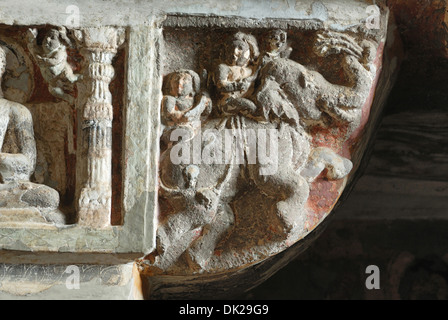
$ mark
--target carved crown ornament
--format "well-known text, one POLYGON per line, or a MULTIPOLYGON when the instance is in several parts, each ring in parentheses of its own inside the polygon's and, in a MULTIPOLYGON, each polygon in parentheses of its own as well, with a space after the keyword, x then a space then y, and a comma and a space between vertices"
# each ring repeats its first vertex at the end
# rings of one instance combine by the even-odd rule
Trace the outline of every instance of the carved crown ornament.
POLYGON ((206 15, 148 12, 149 24, 140 17, 131 23, 90 23, 75 25, 37 17, 11 24, 4 20, 0 26, 0 66, 2 85, 0 107, 0 249, 21 251, 77 253, 136 253, 135 269, 151 284, 156 283, 163 297, 164 289, 179 286, 185 279, 206 281, 213 285, 221 275, 249 269, 306 242, 331 212, 358 169, 383 101, 375 96, 381 77, 387 33, 388 10, 377 6, 379 24, 371 27, 368 14, 356 24, 337 25, 337 16, 330 24, 321 17, 319 4, 312 4, 309 17, 256 19, 244 16, 206 15))

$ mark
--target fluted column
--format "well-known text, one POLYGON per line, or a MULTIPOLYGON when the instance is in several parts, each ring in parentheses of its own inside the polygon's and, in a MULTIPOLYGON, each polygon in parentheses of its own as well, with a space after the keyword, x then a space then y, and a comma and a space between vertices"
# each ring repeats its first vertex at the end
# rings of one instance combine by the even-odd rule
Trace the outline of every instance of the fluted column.
POLYGON ((87 159, 85 160, 86 166, 78 202, 78 224, 95 228, 102 228, 110 225, 112 186, 112 124, 113 116, 112 95, 108 87, 114 76, 112 61, 119 47, 124 41, 124 34, 123 30, 110 27, 102 27, 100 28, 89 28, 77 31, 75 35, 82 47, 81 51, 86 63, 84 75, 84 86, 87 97, 81 107, 82 117, 81 122, 83 147, 86 151, 87 159))

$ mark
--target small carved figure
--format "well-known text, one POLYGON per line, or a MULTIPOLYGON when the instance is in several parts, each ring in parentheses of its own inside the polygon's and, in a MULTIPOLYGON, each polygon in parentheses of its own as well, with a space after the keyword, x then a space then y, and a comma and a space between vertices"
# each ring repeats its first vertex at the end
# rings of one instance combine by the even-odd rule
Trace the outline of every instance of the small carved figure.
POLYGON ((232 42, 227 45, 224 51, 224 61, 218 67, 216 72, 214 81, 218 90, 220 95, 219 99, 218 106, 223 114, 250 114, 256 111, 256 105, 248 98, 251 94, 253 90, 253 86, 258 74, 257 60, 259 56, 259 51, 256 39, 251 35, 239 32, 233 36, 232 42))
POLYGON ((211 188, 203 188, 197 189, 197 183, 200 170, 198 166, 194 165, 189 165, 184 170, 184 174, 186 183, 184 188, 169 188, 160 182, 160 195, 169 199, 180 198, 180 202, 184 204, 182 211, 171 214, 162 222, 157 231, 157 253, 155 253, 155 261, 154 266, 164 270, 166 270, 176 262, 189 247, 193 241, 201 236, 202 228, 211 223, 214 219, 218 208, 221 192, 223 187, 230 177, 231 171, 230 164, 224 179, 211 188))
MULTIPOLYGON (((269 35, 265 51, 261 59, 256 39, 251 35, 240 32, 236 33, 222 51, 224 55, 212 76, 217 95, 213 95, 217 113, 201 123, 201 107, 196 113, 194 99, 188 93, 194 91, 190 82, 193 76, 166 77, 166 83, 173 82, 173 87, 165 91, 162 113, 165 124, 172 127, 187 125, 194 120, 204 129, 221 130, 230 129, 241 134, 243 159, 237 166, 205 163, 186 166, 168 162, 168 150, 162 151, 159 194, 168 211, 162 213, 157 233, 157 249, 148 257, 154 272, 203 272, 227 264, 242 265, 252 257, 260 257, 279 246, 288 246, 309 231, 308 201, 316 179, 339 180, 344 178, 352 171, 353 163, 329 147, 318 146, 320 142, 313 139, 313 129, 341 128, 335 147, 345 142, 352 129, 358 126, 363 105, 367 99, 375 70, 370 70, 372 58, 368 43, 358 44, 355 38, 343 34, 332 37, 325 33, 318 36, 314 48, 319 55, 336 54, 345 73, 341 84, 331 83, 320 73, 288 58, 291 52, 285 30, 272 30, 269 35), (275 132, 274 139, 262 141, 273 156, 267 161, 250 162, 251 141, 248 136, 258 130, 275 132), (273 236, 264 238, 264 233, 251 225, 251 221, 241 224, 250 217, 260 218, 273 231, 273 236), (260 249, 251 248, 245 251, 247 241, 256 241, 260 249), (246 206, 254 200, 259 201, 256 211, 246 206)), ((225 143, 218 139, 209 146, 225 147, 225 143)))
POLYGON ((73 83, 80 79, 81 75, 74 74, 73 70, 67 60, 68 56, 67 51, 67 46, 71 46, 71 42, 67 35, 65 27, 58 30, 54 29, 49 30, 45 36, 40 47, 37 44, 37 36, 38 34, 36 29, 28 29, 28 48, 35 58, 38 64, 44 78, 48 82, 50 93, 56 97, 69 102, 69 103, 73 103, 74 99, 72 95, 68 94, 73 90, 73 83))
MULTIPOLYGON (((24 106, 18 103, 4 99, 0 90, 0 196, 7 208, 16 208, 37 207, 47 209, 56 209, 59 205, 59 196, 58 192, 46 186, 31 183, 30 179, 35 170, 37 150, 35 141, 32 116, 29 110, 24 106)), ((6 62, 6 51, 0 46, 0 82, 5 70, 6 62)), ((54 218, 61 223, 60 216, 46 217, 50 219, 54 218)))
POLYGON ((279 29, 275 29, 270 31, 267 37, 267 49, 263 56, 261 65, 263 66, 268 62, 274 60, 278 58, 289 58, 290 54, 291 54, 292 48, 288 45, 287 40, 287 35, 286 31, 279 29))
POLYGON ((169 141, 169 134, 173 129, 181 127, 189 131, 192 139, 202 120, 211 113, 212 103, 208 93, 200 91, 200 80, 199 76, 196 72, 189 70, 181 70, 169 74, 164 78, 163 92, 164 96, 162 102, 162 119, 164 124, 168 126, 165 130, 162 139, 165 142, 169 141))

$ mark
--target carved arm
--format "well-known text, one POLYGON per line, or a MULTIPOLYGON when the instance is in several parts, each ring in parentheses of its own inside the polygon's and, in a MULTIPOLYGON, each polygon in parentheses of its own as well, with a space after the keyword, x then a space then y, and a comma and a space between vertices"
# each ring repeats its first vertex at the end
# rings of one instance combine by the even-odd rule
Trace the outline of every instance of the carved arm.
POLYGON ((201 93, 201 95, 199 101, 194 107, 189 110, 183 115, 189 122, 192 121, 198 120, 199 118, 204 112, 208 114, 211 112, 211 101, 207 93, 201 93))
POLYGON ((230 72, 230 68, 225 64, 221 64, 218 68, 217 73, 216 85, 220 91, 227 93, 235 92, 240 91, 245 91, 249 88, 252 83, 256 79, 257 73, 255 73, 250 76, 245 78, 238 81, 230 81, 228 80, 230 72))

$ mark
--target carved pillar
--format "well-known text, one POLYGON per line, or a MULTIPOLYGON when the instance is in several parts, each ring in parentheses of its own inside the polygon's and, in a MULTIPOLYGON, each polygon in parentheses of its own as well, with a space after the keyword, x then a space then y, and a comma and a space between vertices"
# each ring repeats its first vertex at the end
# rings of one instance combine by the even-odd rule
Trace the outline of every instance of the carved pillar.
POLYGON ((114 69, 112 65, 112 61, 117 52, 118 47, 124 42, 124 30, 111 27, 103 27, 99 28, 88 28, 76 32, 75 36, 82 46, 81 52, 85 59, 86 65, 84 76, 84 84, 87 95, 81 108, 82 147, 86 152, 87 157, 84 171, 84 175, 78 202, 78 224, 98 228, 106 227, 110 225, 112 186, 112 174, 111 170, 112 164, 112 123, 113 117, 112 96, 109 90, 109 85, 114 76, 114 69))

